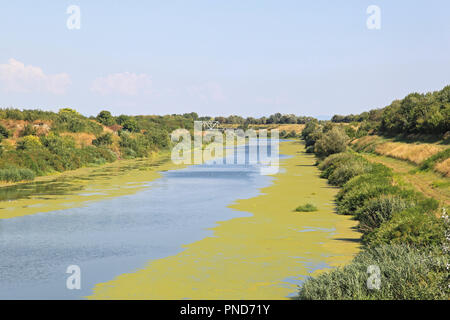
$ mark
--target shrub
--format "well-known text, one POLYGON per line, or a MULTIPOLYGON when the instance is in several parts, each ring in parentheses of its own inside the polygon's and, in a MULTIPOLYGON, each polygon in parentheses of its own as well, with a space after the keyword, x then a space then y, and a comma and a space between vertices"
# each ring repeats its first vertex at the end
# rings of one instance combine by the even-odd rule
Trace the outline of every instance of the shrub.
POLYGON ((30 136, 26 136, 19 140, 17 143, 16 149, 19 150, 28 150, 38 148, 42 146, 42 144, 39 138, 38 137, 29 135, 30 136))
POLYGON ((323 157, 333 154, 343 152, 346 148, 349 141, 349 137, 348 137, 343 129, 338 127, 334 127, 326 133, 320 138, 316 141, 315 146, 315 152, 318 156, 323 157))
MULTIPOLYGON (((334 154, 329 156, 326 158, 320 163, 318 168, 321 170, 326 170, 331 167, 333 170, 341 163, 346 162, 355 157, 353 154, 349 153, 337 153, 339 154, 334 154)), ((324 178, 328 178, 328 174, 327 176, 324 178)), ((331 172, 332 171, 328 172, 331 173, 331 172)))
POLYGON ((139 132, 138 124, 137 124, 136 120, 132 119, 126 119, 122 124, 123 131, 124 130, 131 132, 139 132))
POLYGON ((97 121, 106 126, 111 126, 116 123, 115 122, 114 118, 109 111, 105 111, 105 110, 99 113, 96 118, 97 121))
POLYGON ((35 127, 32 126, 34 125, 29 124, 28 123, 20 133, 20 137, 23 137, 32 135, 36 135, 37 131, 35 127))
POLYGON ((0 123, 0 141, 4 138, 9 138, 11 136, 11 132, 2 125, 0 123))
POLYGON ((434 247, 426 248, 417 248, 406 245, 385 245, 360 252, 349 265, 320 275, 316 278, 308 278, 299 291, 299 299, 310 300, 324 299, 331 300, 357 299, 364 300, 380 300, 387 299, 391 300, 440 299, 446 300, 449 298, 448 275, 445 265, 449 262, 448 255, 444 256, 439 248, 434 247), (380 290, 369 290, 367 285, 368 275, 368 266, 378 266, 380 271, 380 290))
POLYGON ((97 123, 86 118, 76 112, 75 110, 67 109, 61 109, 57 115, 56 121, 54 123, 53 129, 56 131, 61 132, 65 131, 77 133, 78 132, 83 132, 92 133, 96 135, 100 135, 103 131, 103 127, 97 123))
POLYGON ((315 121, 309 121, 306 125, 302 132, 302 137, 305 141, 305 144, 307 148, 312 146, 313 147, 318 139, 322 136, 322 127, 315 121))
POLYGON ((432 211, 424 211, 423 208, 411 208, 400 212, 394 213, 391 220, 386 222, 382 223, 380 227, 367 234, 364 240, 366 243, 372 246, 376 246, 384 244, 409 244, 417 246, 423 246, 438 245, 442 243, 445 236, 444 224, 434 215, 432 211))
POLYGON ((353 177, 369 172, 371 168, 370 164, 365 161, 360 160, 362 159, 355 159, 352 161, 343 163, 338 167, 330 174, 328 178, 330 183, 337 186, 342 186, 353 177))
POLYGON ((101 146, 110 146, 112 143, 112 134, 110 133, 105 133, 94 140, 93 139, 92 144, 98 147, 101 146))
POLYGON ((360 221, 359 229, 365 233, 372 231, 380 226, 382 223, 391 219, 393 214, 414 206, 414 201, 410 199, 406 199, 397 195, 383 195, 369 200, 360 208, 356 212, 356 219, 360 221))
POLYGON ((296 208, 295 211, 298 212, 313 212, 318 211, 317 207, 314 205, 310 203, 309 203, 302 205, 296 208))
POLYGON ((364 205, 365 201, 376 197, 380 195, 396 194, 400 194, 402 191, 401 187, 388 185, 368 184, 364 183, 359 186, 348 191, 347 193, 343 194, 342 198, 337 198, 337 209, 338 213, 347 215, 351 215, 356 213, 358 209, 364 205))
POLYGON ((19 168, 9 167, 11 168, 0 169, 0 181, 13 182, 15 182, 27 180, 32 180, 36 177, 33 171, 29 169, 19 168))

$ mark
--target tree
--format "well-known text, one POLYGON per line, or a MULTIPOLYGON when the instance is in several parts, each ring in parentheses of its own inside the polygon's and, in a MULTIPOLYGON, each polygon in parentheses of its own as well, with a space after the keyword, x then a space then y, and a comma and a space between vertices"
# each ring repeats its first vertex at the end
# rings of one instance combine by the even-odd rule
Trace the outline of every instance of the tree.
POLYGON ((335 153, 339 153, 345 151, 348 143, 349 142, 349 138, 343 129, 339 127, 334 127, 326 133, 322 135, 322 137, 316 141, 315 145, 314 150, 317 155, 321 157, 325 157, 335 153))
POLYGON ((96 116, 97 121, 106 126, 111 126, 116 123, 115 122, 114 118, 109 111, 103 110, 96 116))
POLYGON ((124 120, 126 121, 122 123, 122 127, 124 131, 125 130, 131 132, 139 132, 139 130, 137 122, 135 119, 127 119, 129 120, 124 120))

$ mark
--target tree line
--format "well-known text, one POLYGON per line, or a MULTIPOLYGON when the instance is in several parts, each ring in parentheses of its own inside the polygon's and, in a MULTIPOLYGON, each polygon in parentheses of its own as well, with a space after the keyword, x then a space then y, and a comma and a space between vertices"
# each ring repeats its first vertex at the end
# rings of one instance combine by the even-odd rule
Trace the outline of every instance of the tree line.
POLYGON ((391 104, 381 109, 376 109, 356 115, 351 114, 346 116, 338 115, 333 115, 332 122, 337 123, 366 122, 373 123, 375 128, 378 133, 390 135, 407 134, 421 134, 443 136, 450 131, 450 86, 447 86, 441 90, 423 94, 419 93, 412 93, 401 99, 393 101, 391 104))

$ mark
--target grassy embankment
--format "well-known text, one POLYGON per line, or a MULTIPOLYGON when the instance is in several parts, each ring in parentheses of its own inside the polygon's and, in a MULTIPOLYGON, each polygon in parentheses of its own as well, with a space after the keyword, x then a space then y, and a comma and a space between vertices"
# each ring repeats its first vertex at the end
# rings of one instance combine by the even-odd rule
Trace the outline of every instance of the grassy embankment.
POLYGON ((372 162, 380 163, 392 169, 396 175, 397 183, 409 185, 427 196, 432 197, 436 199, 447 206, 450 204, 450 146, 441 141, 437 141, 433 143, 411 142, 405 142, 395 141, 378 136, 369 136, 354 140, 352 143, 352 148, 360 153, 368 160, 372 162))
POLYGON ((56 113, 38 110, 0 109, 0 180, 2 184, 18 182, 24 180, 33 180, 35 176, 44 176, 81 168, 96 166, 122 159, 133 159, 150 157, 170 149, 169 132, 179 128, 192 129, 193 123, 192 118, 180 115, 162 116, 124 116, 114 117, 108 112, 104 111, 95 118, 88 118, 71 109, 65 108, 56 113))
POLYGON ((323 177, 328 179, 330 184, 342 187, 336 198, 338 214, 351 215, 358 223, 358 228, 363 234, 363 249, 350 264, 309 280, 300 289, 299 298, 304 299, 446 299, 450 297, 447 266, 449 262, 448 243, 449 222, 444 209, 449 204, 448 187, 449 180, 442 168, 442 163, 448 160, 448 147, 440 144, 405 143, 387 140, 376 136, 363 137, 352 144, 353 149, 344 150, 348 139, 343 131, 337 129, 310 127, 305 134, 305 139, 319 156, 324 157, 324 150, 331 155, 320 162, 323 177), (379 271, 379 282, 370 282, 379 288, 369 287, 367 280, 376 279, 374 273, 377 267, 379 271), (341 143, 337 147, 334 143, 340 139, 341 143))

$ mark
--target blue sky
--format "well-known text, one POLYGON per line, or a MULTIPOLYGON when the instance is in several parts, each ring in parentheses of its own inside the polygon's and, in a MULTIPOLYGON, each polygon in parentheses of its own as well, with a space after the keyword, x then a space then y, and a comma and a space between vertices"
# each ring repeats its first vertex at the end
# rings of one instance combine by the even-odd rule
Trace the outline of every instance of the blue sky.
POLYGON ((34 108, 53 110, 69 105, 87 115, 94 115, 106 108, 114 114, 169 114, 195 111, 202 115, 226 115, 261 116, 278 112, 314 116, 357 113, 376 107, 381 107, 414 91, 422 92, 438 90, 450 83, 450 2, 442 0, 425 1, 331 0, 306 1, 226 0, 145 1, 131 0, 15 1, 3 2, 0 14, 0 106, 34 108), (369 5, 378 5, 381 10, 381 30, 369 30, 366 26, 367 15, 366 10, 369 5), (65 26, 69 15, 65 12, 69 5, 78 5, 81 10, 81 30, 70 30, 65 26))

